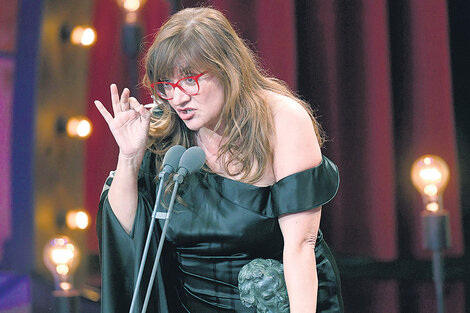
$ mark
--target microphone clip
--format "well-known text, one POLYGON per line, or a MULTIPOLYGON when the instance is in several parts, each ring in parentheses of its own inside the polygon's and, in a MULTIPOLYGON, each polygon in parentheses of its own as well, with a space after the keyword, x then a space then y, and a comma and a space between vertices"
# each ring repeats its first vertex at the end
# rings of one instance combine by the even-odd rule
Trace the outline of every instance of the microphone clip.
POLYGON ((165 182, 168 178, 170 174, 169 172, 165 171, 162 170, 159 174, 158 176, 160 181, 163 182, 165 182))

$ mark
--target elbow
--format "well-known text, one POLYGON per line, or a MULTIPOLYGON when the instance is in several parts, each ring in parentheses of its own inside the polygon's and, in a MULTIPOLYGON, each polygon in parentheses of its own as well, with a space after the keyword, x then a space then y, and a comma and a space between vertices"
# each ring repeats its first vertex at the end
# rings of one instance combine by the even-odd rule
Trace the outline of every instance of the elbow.
POLYGON ((308 233, 307 233, 302 242, 301 243, 302 246, 308 249, 310 249, 314 250, 316 246, 317 237, 318 233, 314 233, 313 231, 308 233))
POLYGON ((295 266, 302 264, 309 264, 311 265, 316 264, 315 249, 316 245, 317 233, 313 232, 308 232, 302 236, 297 237, 296 240, 285 241, 284 245, 283 258, 285 264, 298 264, 295 266))
POLYGON ((301 236, 295 239, 296 240, 285 241, 284 250, 287 251, 298 252, 303 251, 312 252, 315 250, 317 238, 317 233, 311 232, 306 233, 304 236, 301 236))

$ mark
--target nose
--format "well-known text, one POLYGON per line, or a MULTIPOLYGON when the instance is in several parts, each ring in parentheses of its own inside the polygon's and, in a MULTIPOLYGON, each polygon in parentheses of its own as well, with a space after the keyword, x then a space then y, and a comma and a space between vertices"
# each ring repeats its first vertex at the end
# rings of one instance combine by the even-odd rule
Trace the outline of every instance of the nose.
POLYGON ((190 96, 185 93, 179 88, 175 88, 173 97, 172 102, 175 106, 180 105, 190 100, 190 96))

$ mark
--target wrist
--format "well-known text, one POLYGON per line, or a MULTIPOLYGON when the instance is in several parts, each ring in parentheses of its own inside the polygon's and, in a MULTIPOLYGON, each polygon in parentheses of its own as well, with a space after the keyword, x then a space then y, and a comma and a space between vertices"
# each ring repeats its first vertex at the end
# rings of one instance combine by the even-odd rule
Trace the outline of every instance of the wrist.
POLYGON ((144 152, 139 153, 132 155, 130 155, 124 154, 120 152, 118 156, 118 161, 117 170, 122 169, 132 170, 133 172, 137 173, 140 167, 143 158, 144 152))

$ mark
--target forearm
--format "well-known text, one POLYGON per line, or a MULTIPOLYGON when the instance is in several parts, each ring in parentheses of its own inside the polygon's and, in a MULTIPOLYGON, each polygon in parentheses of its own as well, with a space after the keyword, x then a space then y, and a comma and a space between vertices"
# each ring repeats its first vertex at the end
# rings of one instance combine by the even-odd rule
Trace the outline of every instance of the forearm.
POLYGON ((124 229, 129 233, 132 229, 137 208, 138 197, 137 182, 138 171, 142 160, 142 156, 138 156, 131 158, 119 155, 115 175, 108 193, 108 200, 114 213, 124 229))
POLYGON ((316 268, 315 254, 312 245, 304 244, 296 247, 286 247, 284 250, 283 264, 284 262, 284 272, 289 299, 290 309, 290 313, 311 313, 316 311, 318 284, 318 280, 316 268))

